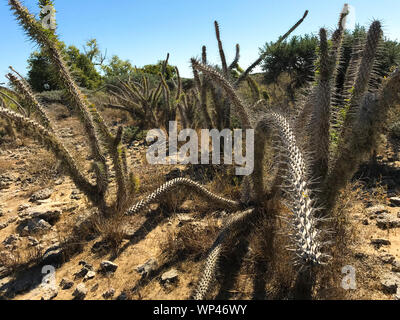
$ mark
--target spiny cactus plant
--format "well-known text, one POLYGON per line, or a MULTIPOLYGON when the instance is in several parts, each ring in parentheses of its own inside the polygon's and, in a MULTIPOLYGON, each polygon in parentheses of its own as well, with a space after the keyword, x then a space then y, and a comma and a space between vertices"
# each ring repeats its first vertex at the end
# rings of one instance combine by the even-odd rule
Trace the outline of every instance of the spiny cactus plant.
POLYGON ((4 107, 0 108, 0 116, 14 123, 18 130, 38 140, 53 152, 62 162, 75 183, 87 196, 90 200, 104 212, 108 212, 109 207, 106 202, 105 196, 109 186, 110 169, 107 159, 111 160, 115 174, 117 189, 115 203, 116 210, 121 210, 124 206, 128 193, 132 190, 133 176, 129 171, 126 165, 126 153, 121 143, 122 127, 118 128, 117 134, 112 134, 95 106, 88 101, 74 81, 70 71, 61 53, 60 43, 54 30, 48 30, 42 27, 41 23, 17 0, 10 0, 9 5, 17 20, 29 37, 37 43, 58 71, 57 75, 84 127, 88 139, 92 160, 91 166, 95 175, 95 182, 85 176, 83 168, 80 168, 70 153, 59 138, 44 108, 35 97, 27 82, 12 73, 8 74, 9 80, 29 104, 38 121, 26 115, 17 113, 4 107))
MULTIPOLYGON (((306 279, 302 270, 307 270, 313 273, 329 261, 329 252, 327 230, 328 218, 332 217, 334 204, 341 189, 345 186, 364 159, 370 154, 377 136, 381 132, 388 111, 392 106, 400 103, 400 71, 396 71, 381 83, 379 88, 371 86, 376 55, 382 35, 381 27, 378 21, 373 22, 364 43, 363 52, 357 52, 350 67, 345 83, 350 85, 343 90, 337 87, 338 68, 341 64, 342 42, 346 12, 342 12, 339 25, 329 42, 326 29, 320 29, 320 39, 318 69, 308 95, 291 115, 261 100, 252 106, 247 104, 240 98, 235 89, 235 84, 245 79, 249 72, 244 72, 235 83, 227 72, 226 62, 219 43, 222 65, 222 72, 205 64, 204 53, 202 62, 192 59, 195 81, 199 82, 200 78, 208 80, 222 89, 233 106, 232 111, 241 120, 242 128, 253 128, 256 133, 255 171, 244 181, 242 191, 243 195, 241 201, 233 201, 206 191, 202 186, 188 179, 179 178, 168 182, 128 210, 127 214, 135 214, 151 203, 160 201, 165 195, 183 186, 203 196, 213 204, 217 204, 234 213, 230 214, 221 231, 210 250, 197 286, 192 295, 195 300, 207 298, 218 269, 218 262, 223 250, 229 250, 227 238, 231 237, 238 238, 242 235, 250 235, 243 230, 251 230, 251 223, 262 217, 275 219, 276 211, 270 210, 272 201, 280 201, 292 214, 287 217, 292 248, 295 253, 295 264, 300 265, 299 282, 312 280, 306 279), (266 157, 265 150, 268 142, 272 143, 273 149, 277 153, 275 166, 271 172, 265 172, 263 165, 266 157), (343 121, 339 124, 333 115, 337 113, 343 114, 343 121), (338 139, 332 139, 332 130, 339 130, 338 139), (338 95, 344 91, 349 97, 338 95), (265 179, 272 174, 274 179, 265 179), (274 182, 266 185, 266 180, 274 182)), ((220 34, 217 27, 217 40, 220 34)))
POLYGON ((174 96, 171 95, 171 91, 165 79, 165 70, 168 63, 169 53, 163 64, 162 69, 163 71, 159 73, 159 83, 152 88, 149 79, 146 74, 142 74, 141 82, 133 81, 123 81, 119 80, 119 85, 115 85, 109 84, 108 87, 111 94, 110 103, 105 105, 107 107, 122 110, 127 112, 132 116, 133 120, 139 122, 139 126, 143 129, 147 129, 164 127, 168 127, 168 121, 175 120, 177 108, 181 104, 182 86, 178 68, 176 66, 177 81, 172 80, 176 92, 174 96))
MULTIPOLYGON (((205 74, 199 75, 198 70, 193 69, 194 78, 197 89, 199 93, 201 120, 202 128, 216 128, 220 130, 231 127, 231 115, 232 101, 224 94, 225 90, 220 83, 213 81, 205 74)), ((236 43, 236 51, 234 59, 228 66, 221 38, 220 27, 217 21, 214 22, 216 36, 221 64, 220 69, 223 76, 230 81, 235 89, 239 87, 243 81, 246 81, 250 89, 253 102, 254 103, 261 99, 261 95, 265 96, 269 96, 265 91, 261 91, 256 81, 250 76, 251 72, 265 59, 265 54, 259 55, 261 56, 244 71, 239 65, 240 53, 240 46, 236 43)), ((307 10, 301 19, 284 35, 278 40, 278 44, 285 40, 304 20, 308 14, 307 10)), ((205 46, 202 47, 202 64, 207 65, 207 50, 205 46)))

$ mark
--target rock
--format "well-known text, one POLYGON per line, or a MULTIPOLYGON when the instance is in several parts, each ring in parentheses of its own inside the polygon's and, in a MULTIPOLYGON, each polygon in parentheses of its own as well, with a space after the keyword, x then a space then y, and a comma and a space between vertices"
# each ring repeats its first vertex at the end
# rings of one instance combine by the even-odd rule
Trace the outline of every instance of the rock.
POLYGON ((7 227, 8 225, 8 223, 0 223, 0 230, 1 230, 7 227))
POLYGON ((82 265, 84 267, 89 270, 93 270, 93 266, 85 261, 84 260, 80 260, 78 264, 78 265, 82 265))
POLYGON ((31 207, 31 205, 27 203, 26 204, 22 204, 18 206, 18 212, 24 211, 25 210, 31 207))
POLYGON ((381 282, 383 292, 389 294, 395 294, 397 291, 398 286, 399 288, 400 278, 396 276, 393 274, 387 274, 381 282))
POLYGON ((64 256, 63 249, 58 245, 60 244, 56 244, 47 248, 42 258, 42 263, 52 265, 59 265, 63 263, 64 261, 64 256))
POLYGON ((383 213, 387 213, 388 211, 385 206, 381 205, 377 205, 366 209, 366 212, 368 216, 378 215, 383 213))
POLYGON ((392 264, 395 259, 396 258, 392 255, 388 253, 381 255, 380 258, 384 264, 392 264))
POLYGON ((62 212, 72 212, 79 208, 79 205, 75 204, 69 204, 71 205, 66 205, 62 207, 62 212))
POLYGON ((371 244, 379 248, 384 245, 391 245, 391 242, 389 240, 385 239, 381 239, 377 238, 378 239, 371 239, 371 244))
POLYGON ((178 273, 176 269, 172 269, 166 272, 161 275, 161 283, 168 283, 175 282, 178 278, 178 273))
POLYGON ((28 237, 29 245, 33 247, 38 245, 39 243, 39 242, 36 238, 29 236, 28 237))
POLYGON ((63 278, 60 283, 60 286, 62 290, 67 290, 73 287, 74 283, 73 281, 68 279, 69 278, 63 278))
POLYGON ((392 271, 395 272, 400 272, 400 261, 396 260, 395 260, 393 261, 392 262, 392 271))
POLYGON ((41 298, 41 300, 51 300, 55 298, 58 294, 58 290, 55 288, 50 287, 46 287, 43 291, 41 298))
POLYGON ((91 290, 89 291, 94 292, 99 288, 99 284, 97 282, 91 289, 91 290))
POLYGON ((59 220, 61 215, 61 211, 59 209, 55 209, 50 207, 36 207, 34 208, 30 208, 26 210, 26 215, 27 213, 28 218, 33 219, 37 218, 42 219, 53 225, 54 224, 59 220))
POLYGON ((84 284, 82 283, 80 283, 76 288, 72 295, 78 300, 83 300, 86 296, 88 292, 88 290, 84 284))
POLYGON ((368 255, 362 252, 358 252, 354 254, 354 257, 357 259, 362 260, 368 258, 368 255))
POLYGON ((400 300, 400 286, 397 290, 395 297, 394 295, 395 300, 400 300))
POLYGON ((96 274, 94 271, 88 271, 84 278, 84 281, 86 281, 94 278, 96 274))
POLYGON ((90 235, 94 233, 90 232, 93 228, 93 220, 94 212, 92 211, 87 211, 84 213, 79 215, 76 220, 74 226, 74 232, 78 234, 82 233, 85 234, 90 235))
POLYGON ((28 236, 32 234, 40 234, 44 233, 52 228, 52 227, 49 223, 42 219, 38 218, 33 218, 35 219, 28 219, 23 221, 18 225, 17 230, 21 236, 28 236))
POLYGON ((10 218, 7 222, 8 226, 9 225, 17 221, 18 219, 18 217, 16 216, 14 216, 10 218))
POLYGON ((9 236, 2 242, 3 244, 4 245, 9 245, 13 244, 19 240, 19 236, 17 234, 13 234, 9 236))
POLYGON ((100 271, 106 273, 111 272, 109 273, 113 273, 117 270, 118 266, 118 265, 109 261, 104 261, 100 263, 100 271))
POLYGON ((35 202, 39 200, 44 200, 50 198, 53 192, 53 190, 49 188, 47 188, 36 192, 30 197, 29 201, 31 202, 35 202))
POLYGON ((83 267, 81 270, 75 273, 74 274, 75 280, 78 279, 85 277, 89 271, 87 268, 83 267))
POLYGON ((148 260, 143 264, 136 267, 135 270, 144 277, 148 275, 157 268, 157 261, 153 258, 152 258, 148 260))
POLYGON ((124 291, 122 291, 118 297, 117 296, 116 300, 128 300, 128 296, 126 292, 124 291))
POLYGON ((109 299, 113 297, 115 293, 115 290, 112 288, 108 290, 103 293, 102 295, 104 299, 109 299))
POLYGON ((80 193, 79 190, 76 189, 72 191, 70 197, 70 199, 74 200, 78 200, 81 199, 80 193))
POLYGON ((178 226, 182 226, 183 224, 193 222, 194 220, 194 218, 187 215, 181 214, 182 215, 177 215, 177 217, 179 221, 178 226))
POLYGON ((376 222, 376 224, 379 228, 384 230, 394 228, 399 228, 400 226, 400 219, 398 218, 396 218, 389 214, 383 214, 381 215, 380 215, 376 222))
POLYGON ((391 206, 398 207, 400 206, 400 197, 393 197, 389 198, 389 199, 391 206))

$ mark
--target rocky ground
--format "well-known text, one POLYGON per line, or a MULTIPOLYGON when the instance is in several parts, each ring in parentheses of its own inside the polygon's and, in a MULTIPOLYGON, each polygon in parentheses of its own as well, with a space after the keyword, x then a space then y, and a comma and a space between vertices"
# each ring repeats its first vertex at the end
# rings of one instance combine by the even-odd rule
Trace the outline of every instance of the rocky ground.
MULTIPOLYGON (((200 216, 195 203, 188 199, 171 214, 158 217, 152 214, 157 207, 152 207, 152 211, 123 222, 122 228, 132 236, 122 242, 115 251, 100 235, 87 233, 88 223, 96 213, 82 193, 76 189, 68 176, 64 175, 53 156, 28 138, 18 138, 17 141, 0 144, 0 298, 9 299, 187 299, 193 288, 201 262, 199 258, 211 243, 219 223, 221 212, 214 212, 205 220, 200 216), (199 253, 192 255, 190 259, 179 259, 166 251, 169 245, 176 242, 176 236, 185 232, 200 233, 204 236, 200 242, 195 244, 193 251, 199 253)), ((348 265, 355 267, 356 288, 345 292, 348 299, 400 299, 400 153, 389 143, 378 156, 378 180, 371 182, 363 175, 359 181, 367 182, 356 199, 347 205, 351 222, 357 231, 348 265)), ((128 155, 135 174, 141 177, 146 176, 147 182, 141 189, 142 194, 148 191, 166 176, 164 172, 144 164, 145 145, 137 142, 130 146, 128 155)), ((87 157, 84 139, 74 133, 79 126, 77 119, 67 117, 58 120, 59 134, 82 162, 87 157)), ((250 290, 238 288, 233 298, 251 299, 250 290)))

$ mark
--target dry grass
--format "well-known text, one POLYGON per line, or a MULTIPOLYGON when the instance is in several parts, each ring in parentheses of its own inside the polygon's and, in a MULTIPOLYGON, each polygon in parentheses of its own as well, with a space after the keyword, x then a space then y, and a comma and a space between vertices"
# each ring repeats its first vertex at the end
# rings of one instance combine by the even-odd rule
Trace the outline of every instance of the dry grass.
POLYGON ((191 223, 185 224, 181 227, 168 229, 165 242, 161 243, 160 248, 163 253, 163 258, 165 261, 175 259, 179 260, 184 259, 197 260, 205 256, 215 239, 220 228, 217 220, 209 218, 204 220, 200 223, 191 223))

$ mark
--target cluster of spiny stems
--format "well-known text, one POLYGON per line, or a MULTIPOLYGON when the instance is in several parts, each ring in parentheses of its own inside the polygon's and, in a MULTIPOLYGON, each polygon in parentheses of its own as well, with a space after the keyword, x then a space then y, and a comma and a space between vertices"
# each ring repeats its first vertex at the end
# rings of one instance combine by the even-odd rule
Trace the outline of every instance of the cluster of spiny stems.
MULTIPOLYGON (((166 194, 183 185, 234 212, 229 217, 210 250, 197 286, 192 295, 195 300, 207 298, 218 271, 218 263, 223 251, 228 249, 227 242, 228 238, 237 236, 257 218, 265 200, 278 195, 292 214, 287 218, 290 229, 291 250, 295 251, 295 263, 301 266, 301 270, 313 270, 329 261, 325 218, 332 217, 334 204, 340 191, 352 177, 362 161, 368 158, 375 146, 377 137, 382 130, 390 107, 400 103, 400 72, 396 71, 382 82, 379 87, 371 87, 378 82, 374 78, 375 61, 382 36, 381 26, 377 20, 373 22, 368 33, 361 53, 355 54, 348 69, 343 87, 338 86, 338 70, 342 65, 342 43, 345 29, 344 23, 347 12, 342 12, 338 26, 329 42, 326 29, 320 29, 320 38, 318 70, 307 96, 300 100, 291 116, 262 100, 248 106, 236 93, 237 83, 247 78, 249 72, 243 72, 236 81, 231 75, 221 44, 218 25, 216 24, 217 37, 222 63, 222 72, 207 65, 204 48, 202 62, 192 59, 195 81, 203 98, 206 96, 203 91, 209 82, 223 91, 232 106, 232 113, 241 120, 242 128, 254 128, 256 133, 255 170, 243 186, 244 197, 236 203, 222 197, 206 193, 203 187, 187 180, 177 179, 169 182, 127 211, 129 215, 135 213, 150 203, 156 202, 166 194), (272 173, 263 171, 267 141, 271 143, 278 159, 273 172, 276 176, 273 185, 265 185, 266 176, 272 173), (337 130, 338 140, 332 139, 332 130, 337 130), (338 121, 338 114, 346 116, 342 121, 338 121)), ((216 125, 208 122, 210 117, 202 101, 201 106, 206 124, 216 125)), ((302 21, 301 19, 290 31, 278 41, 283 41, 302 21)), ((238 53, 233 64, 237 63, 238 53)))
POLYGON ((185 94, 182 89, 182 83, 178 68, 174 67, 177 77, 176 82, 173 78, 170 81, 174 87, 174 91, 171 90, 166 80, 165 71, 168 64, 169 54, 167 54, 167 58, 163 63, 161 72, 159 74, 159 79, 158 83, 152 87, 152 83, 146 75, 142 73, 141 81, 134 81, 130 80, 126 81, 119 80, 119 85, 108 84, 108 88, 111 95, 110 103, 106 104, 106 107, 120 110, 128 112, 131 116, 139 125, 143 129, 162 128, 168 128, 169 121, 175 120, 178 109, 184 126, 194 122, 194 112, 193 107, 187 103, 192 100, 190 92, 185 94))
POLYGON ((29 38, 37 43, 58 71, 58 80, 65 90, 71 103, 84 127, 90 149, 92 161, 91 166, 95 176, 94 182, 87 176, 58 136, 56 130, 46 112, 46 108, 37 100, 28 83, 13 69, 7 76, 16 91, 20 94, 32 113, 18 113, 4 107, 0 107, 0 116, 7 119, 13 123, 19 131, 37 139, 53 152, 64 165, 77 187, 81 189, 94 204, 106 212, 108 207, 105 197, 109 186, 110 166, 106 159, 110 159, 114 170, 117 188, 115 206, 119 210, 124 207, 129 193, 133 190, 134 179, 126 164, 126 149, 121 145, 122 127, 118 128, 116 134, 112 133, 95 106, 91 104, 76 84, 64 59, 59 41, 54 31, 43 28, 41 23, 17 0, 10 0, 9 5, 18 22, 22 26, 29 38))
MULTIPOLYGON (((235 113, 231 109, 236 106, 226 94, 226 88, 219 82, 214 81, 205 74, 200 75, 198 70, 193 68, 195 86, 197 90, 200 107, 199 113, 200 123, 203 128, 216 128, 220 130, 231 127, 232 117, 235 113)), ((245 81, 250 89, 252 103, 255 104, 260 101, 261 97, 268 97, 268 93, 260 89, 257 83, 250 74, 264 60, 267 53, 264 53, 245 70, 239 66, 240 52, 240 45, 236 44, 234 60, 228 65, 222 42, 219 24, 216 20, 214 23, 215 31, 221 63, 220 70, 223 77, 230 82, 236 90, 245 81)), ((308 14, 307 10, 301 19, 285 34, 279 38, 277 44, 282 42, 302 23, 308 14)), ((207 49, 204 45, 202 48, 201 61, 202 65, 207 65, 207 49)))

